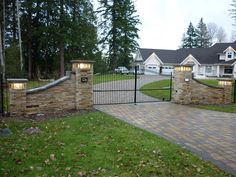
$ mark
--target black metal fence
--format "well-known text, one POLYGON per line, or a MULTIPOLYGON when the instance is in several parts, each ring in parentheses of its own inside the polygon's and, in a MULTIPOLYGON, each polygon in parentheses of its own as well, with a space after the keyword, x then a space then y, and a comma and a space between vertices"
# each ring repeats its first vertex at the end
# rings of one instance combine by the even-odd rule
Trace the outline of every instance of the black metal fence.
POLYGON ((234 80, 234 84, 233 93, 233 102, 236 103, 236 80, 234 80))
POLYGON ((135 66, 135 70, 130 73, 122 73, 124 74, 119 73, 119 74, 115 73, 95 75, 94 78, 94 89, 93 87, 94 95, 94 104, 98 105, 101 104, 116 104, 135 103, 150 102, 171 101, 171 87, 172 83, 171 76, 149 75, 144 75, 139 72, 135 66), (166 80, 164 85, 158 85, 158 81, 162 80, 166 80))
POLYGON ((8 116, 9 114, 9 90, 7 80, 7 78, 2 75, 4 74, 0 74, 0 112, 1 116, 8 116))

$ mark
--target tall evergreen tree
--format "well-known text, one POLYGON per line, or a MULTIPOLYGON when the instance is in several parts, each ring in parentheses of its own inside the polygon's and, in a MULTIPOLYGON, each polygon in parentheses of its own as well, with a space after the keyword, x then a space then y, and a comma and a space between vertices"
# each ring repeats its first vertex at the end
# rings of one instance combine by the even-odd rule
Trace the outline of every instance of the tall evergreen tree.
POLYGON ((196 30, 197 38, 196 37, 197 43, 197 47, 200 48, 207 48, 211 46, 211 38, 208 32, 207 25, 203 22, 203 18, 201 18, 197 26, 196 30))
POLYGON ((121 65, 129 67, 129 64, 131 59, 131 55, 135 50, 138 46, 137 40, 138 36, 137 32, 138 32, 137 24, 139 23, 138 15, 135 15, 136 11, 134 6, 134 2, 131 0, 122 0, 124 1, 116 0, 99 0, 100 5, 101 5, 98 9, 98 13, 102 15, 102 19, 100 25, 102 32, 102 38, 100 42, 104 45, 102 46, 107 49, 108 58, 109 64, 110 69, 113 70, 117 65, 121 65))
POLYGON ((190 23, 187 30, 186 34, 183 36, 182 43, 182 48, 196 48, 197 46, 197 35, 194 27, 191 22, 190 23))
POLYGON ((231 16, 234 21, 234 26, 236 23, 236 0, 232 0, 232 3, 230 4, 232 7, 233 8, 229 9, 230 13, 231 16))

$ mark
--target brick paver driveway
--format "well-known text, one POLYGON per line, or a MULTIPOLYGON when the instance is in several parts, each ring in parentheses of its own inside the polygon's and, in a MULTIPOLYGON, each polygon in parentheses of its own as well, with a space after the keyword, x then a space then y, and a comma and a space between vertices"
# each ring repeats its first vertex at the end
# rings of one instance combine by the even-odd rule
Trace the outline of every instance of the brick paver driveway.
POLYGON ((181 145, 201 156, 206 160, 210 160, 211 161, 223 169, 231 173, 236 174, 236 114, 224 113, 199 109, 170 103, 166 103, 157 103, 139 104, 135 105, 131 104, 121 105, 106 105, 104 106, 100 105, 95 107, 95 108, 139 127, 144 128, 165 138, 171 141, 181 145))

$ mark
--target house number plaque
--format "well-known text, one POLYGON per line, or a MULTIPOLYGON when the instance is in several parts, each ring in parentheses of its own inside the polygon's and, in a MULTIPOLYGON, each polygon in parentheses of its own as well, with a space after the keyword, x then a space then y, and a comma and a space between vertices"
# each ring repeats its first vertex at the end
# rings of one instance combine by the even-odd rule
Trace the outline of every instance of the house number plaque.
POLYGON ((87 83, 88 81, 88 77, 81 77, 81 82, 83 83, 87 83))

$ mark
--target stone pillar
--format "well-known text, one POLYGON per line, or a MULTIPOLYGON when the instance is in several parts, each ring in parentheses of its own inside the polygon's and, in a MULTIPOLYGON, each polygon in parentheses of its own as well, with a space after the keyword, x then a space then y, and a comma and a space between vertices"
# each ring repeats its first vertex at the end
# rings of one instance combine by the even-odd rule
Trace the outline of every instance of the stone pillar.
POLYGON ((174 68, 172 84, 172 102, 174 103, 183 104, 187 104, 191 103, 191 85, 190 85, 192 81, 192 66, 175 66, 174 68))
POLYGON ((75 98, 75 106, 77 110, 88 110, 92 109, 93 105, 93 61, 83 60, 73 60, 72 63, 72 71, 76 73, 76 81, 75 85, 76 89, 75 98))
POLYGON ((224 88, 224 93, 223 97, 224 95, 223 100, 224 98, 223 103, 224 104, 231 104, 233 101, 232 97, 233 93, 232 92, 233 90, 232 85, 233 81, 231 80, 223 79, 225 80, 220 80, 218 81, 218 85, 224 88))
POLYGON ((27 84, 28 80, 26 79, 8 79, 9 86, 10 108, 10 115, 15 116, 21 116, 26 114, 26 94, 27 84))

